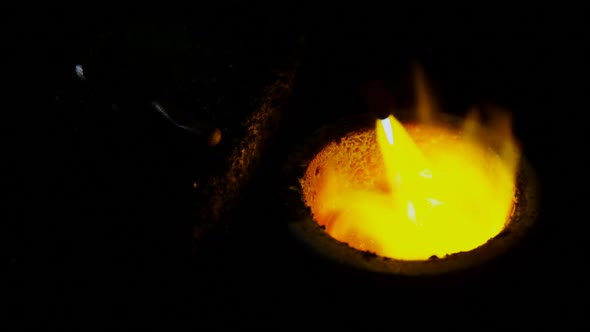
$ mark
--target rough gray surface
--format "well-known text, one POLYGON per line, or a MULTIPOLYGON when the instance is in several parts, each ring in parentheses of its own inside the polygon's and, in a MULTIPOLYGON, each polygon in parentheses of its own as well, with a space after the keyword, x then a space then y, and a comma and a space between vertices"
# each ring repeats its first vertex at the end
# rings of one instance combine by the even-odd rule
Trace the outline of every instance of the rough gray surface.
POLYGON ((205 186, 203 193, 203 199, 200 203, 199 216, 199 222, 195 227, 194 235, 197 240, 206 234, 208 230, 216 226, 233 209, 236 200, 257 170, 262 155, 266 147, 277 131, 281 113, 286 104, 291 91, 294 72, 286 71, 277 75, 277 79, 265 89, 258 103, 258 108, 246 120, 243 124, 244 130, 243 136, 235 140, 235 145, 220 175, 212 178, 205 186))

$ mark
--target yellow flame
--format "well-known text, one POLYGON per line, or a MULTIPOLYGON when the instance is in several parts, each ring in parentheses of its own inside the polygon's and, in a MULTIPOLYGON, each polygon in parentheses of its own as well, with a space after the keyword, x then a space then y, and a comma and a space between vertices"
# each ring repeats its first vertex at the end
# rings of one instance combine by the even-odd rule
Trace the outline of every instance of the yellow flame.
POLYGON ((472 250, 495 236, 503 229, 511 212, 515 190, 515 179, 520 152, 510 130, 511 122, 507 113, 496 112, 489 127, 484 127, 474 111, 467 116, 461 132, 437 120, 424 86, 418 95, 421 118, 429 121, 413 125, 403 125, 393 116, 376 122, 376 130, 349 133, 338 143, 332 143, 322 150, 310 164, 302 183, 304 197, 319 224, 324 225, 331 236, 361 250, 369 250, 384 256, 406 260, 424 260, 434 255, 441 257, 453 253, 472 250))

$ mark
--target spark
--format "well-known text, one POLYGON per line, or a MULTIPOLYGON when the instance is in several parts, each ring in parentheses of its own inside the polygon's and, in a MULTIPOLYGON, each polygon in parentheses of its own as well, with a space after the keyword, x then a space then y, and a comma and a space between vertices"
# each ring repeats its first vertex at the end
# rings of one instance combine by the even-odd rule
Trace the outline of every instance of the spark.
POLYGON ((79 64, 75 66, 75 71, 78 77, 82 80, 86 80, 86 78, 84 74, 84 70, 81 64, 79 64))

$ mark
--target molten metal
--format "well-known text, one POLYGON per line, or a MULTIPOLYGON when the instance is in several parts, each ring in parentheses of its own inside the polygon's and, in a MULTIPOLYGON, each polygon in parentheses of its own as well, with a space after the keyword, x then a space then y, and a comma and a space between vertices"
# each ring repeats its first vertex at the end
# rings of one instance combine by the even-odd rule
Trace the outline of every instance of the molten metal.
POLYGON ((334 238, 360 250, 372 251, 382 256, 403 260, 425 260, 434 255, 440 257, 477 248, 501 232, 510 218, 514 202, 516 177, 521 151, 512 135, 510 118, 501 112, 495 113, 490 125, 484 126, 473 111, 459 128, 448 125, 433 111, 432 102, 427 96, 423 80, 418 75, 418 115, 422 122, 402 125, 394 116, 377 121, 375 129, 348 133, 338 142, 331 142, 313 159, 301 181, 305 203, 310 207, 315 219, 334 238))

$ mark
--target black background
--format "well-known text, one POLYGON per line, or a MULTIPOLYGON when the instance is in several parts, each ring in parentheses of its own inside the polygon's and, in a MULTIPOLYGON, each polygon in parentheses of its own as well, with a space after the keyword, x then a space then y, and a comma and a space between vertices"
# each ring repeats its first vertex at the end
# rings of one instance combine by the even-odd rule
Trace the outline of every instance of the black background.
POLYGON ((24 116, 38 125, 24 134, 27 147, 18 150, 17 174, 23 174, 15 227, 17 236, 10 237, 8 264, 15 273, 14 289, 30 321, 121 321, 146 324, 156 320, 189 321, 192 327, 265 326, 279 328, 319 321, 340 326, 433 327, 467 326, 477 329, 523 326, 580 326, 586 321, 587 299, 585 232, 585 149, 586 39, 583 10, 542 7, 398 8, 362 6, 324 9, 301 4, 269 5, 229 2, 173 11, 90 9, 52 11, 28 16, 14 35, 17 47, 35 68, 27 98, 39 102, 40 117, 21 106, 24 116), (403 90, 409 60, 418 60, 423 66, 445 110, 461 114, 470 104, 492 102, 513 111, 515 132, 541 181, 541 215, 529 238, 507 258, 461 285, 445 286, 435 280, 407 287, 392 279, 389 285, 375 284, 309 258, 290 237, 281 218, 280 202, 273 200, 279 165, 291 147, 314 129, 335 119, 366 111, 355 89, 367 79, 387 79, 403 90), (240 131, 240 123, 252 112, 263 87, 294 58, 299 64, 292 102, 285 114, 280 133, 254 185, 245 196, 234 221, 213 233, 198 258, 192 255, 192 230, 197 194, 192 182, 203 183, 218 170, 240 131), (166 102, 172 115, 184 121, 210 122, 222 128, 223 138, 216 148, 207 147, 204 141, 173 126, 149 105, 155 100, 166 102), (84 66, 86 80, 81 80, 75 73, 76 64, 84 66))

